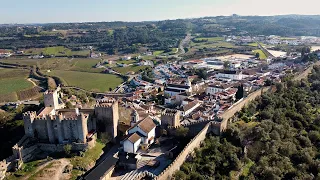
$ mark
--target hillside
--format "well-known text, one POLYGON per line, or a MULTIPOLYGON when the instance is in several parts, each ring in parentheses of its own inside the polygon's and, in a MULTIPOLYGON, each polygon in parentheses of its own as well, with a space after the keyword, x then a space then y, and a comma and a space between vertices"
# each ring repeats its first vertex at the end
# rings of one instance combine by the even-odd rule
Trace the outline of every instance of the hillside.
POLYGON ((308 80, 296 81, 290 81, 285 82, 285 86, 281 84, 276 84, 277 90, 274 94, 267 93, 244 109, 233 119, 237 122, 232 124, 222 137, 215 137, 211 136, 206 139, 204 145, 196 151, 192 161, 185 162, 178 172, 174 175, 178 179, 230 179, 228 178, 241 179, 317 179, 320 175, 319 147, 320 141, 320 78, 320 66, 315 66, 312 75, 309 76, 308 80))

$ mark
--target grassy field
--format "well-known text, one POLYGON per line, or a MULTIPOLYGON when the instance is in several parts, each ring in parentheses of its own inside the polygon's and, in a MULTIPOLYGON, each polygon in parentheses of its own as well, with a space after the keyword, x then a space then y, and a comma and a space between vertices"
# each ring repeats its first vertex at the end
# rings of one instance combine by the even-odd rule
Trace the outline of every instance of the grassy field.
POLYGON ((76 86, 84 89, 99 92, 104 92, 109 91, 109 88, 113 88, 112 89, 116 87, 123 82, 122 78, 119 77, 115 75, 106 74, 98 73, 93 73, 74 71, 54 70, 50 72, 44 72, 48 75, 51 76, 59 77, 65 84, 66 85, 72 86, 76 86))
POLYGON ((79 58, 55 58, 35 59, 30 59, 26 58, 28 59, 4 59, 0 60, 0 62, 10 63, 15 64, 23 65, 34 66, 40 67, 41 70, 70 70, 88 72, 100 72, 103 70, 99 69, 93 67, 100 61, 99 59, 79 58))
POLYGON ((143 70, 151 66, 129 66, 127 67, 114 67, 113 69, 118 72, 122 74, 126 74, 131 71, 132 71, 136 73, 140 71, 141 70, 143 70))
POLYGON ((81 157, 77 156, 73 158, 69 159, 74 168, 80 167, 78 168, 82 169, 86 169, 88 165, 97 160, 100 156, 102 152, 105 145, 97 141, 95 146, 91 149, 85 152, 84 157, 81 157))
MULTIPOLYGON (((33 161, 26 163, 24 163, 22 169, 15 172, 14 174, 15 174, 21 177, 33 174, 36 170, 36 168, 44 161, 42 160, 36 160, 38 161, 33 161)), ((11 176, 8 176, 4 179, 13 180, 22 179, 13 175, 9 175, 11 176)))
POLYGON ((235 47, 235 45, 231 43, 227 42, 224 41, 224 37, 207 37, 209 38, 203 37, 198 37, 200 38, 195 38, 196 41, 207 40, 209 41, 203 42, 197 42, 191 41, 190 46, 193 48, 191 49, 198 50, 204 48, 231 48, 235 47))
POLYGON ((27 70, 9 69, 0 69, 0 82, 1 86, 0 91, 0 101, 14 101, 18 100, 17 92, 20 91, 28 89, 33 87, 33 84, 27 80, 29 73, 27 70))
POLYGON ((134 60, 119 60, 121 61, 116 61, 116 63, 123 64, 131 64, 137 62, 134 60))
POLYGON ((267 56, 266 55, 262 50, 258 49, 253 51, 254 55, 257 53, 261 54, 260 55, 260 59, 267 59, 267 56))
POLYGON ((207 42, 221 41, 225 40, 224 39, 224 37, 198 37, 200 38, 195 38, 196 41, 207 40, 209 41, 207 42))
POLYGON ((157 50, 159 51, 154 51, 153 54, 155 56, 157 56, 163 53, 165 51, 161 50, 157 50))
POLYGON ((24 50, 26 55, 38 55, 42 53, 44 55, 65 56, 77 56, 75 55, 84 56, 89 56, 90 51, 88 50, 73 51, 70 49, 66 48, 63 46, 56 46, 54 47, 40 48, 36 48, 26 49, 24 50))
MULTIPOLYGON (((248 46, 257 47, 258 47, 258 43, 254 42, 256 43, 249 43, 248 46)), ((266 46, 267 45, 259 42, 262 46, 266 46)))

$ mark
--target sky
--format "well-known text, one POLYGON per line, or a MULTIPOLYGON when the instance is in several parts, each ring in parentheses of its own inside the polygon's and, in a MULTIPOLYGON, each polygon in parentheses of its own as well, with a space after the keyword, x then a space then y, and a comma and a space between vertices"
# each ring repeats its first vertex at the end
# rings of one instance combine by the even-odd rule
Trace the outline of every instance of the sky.
POLYGON ((320 14, 320 0, 305 0, 301 1, 295 0, 47 0, 1 0, 0 13, 0 24, 9 23, 42 23, 65 22, 87 22, 110 21, 139 21, 160 20, 212 16, 237 14, 242 15, 272 15, 295 14, 315 15, 320 14))

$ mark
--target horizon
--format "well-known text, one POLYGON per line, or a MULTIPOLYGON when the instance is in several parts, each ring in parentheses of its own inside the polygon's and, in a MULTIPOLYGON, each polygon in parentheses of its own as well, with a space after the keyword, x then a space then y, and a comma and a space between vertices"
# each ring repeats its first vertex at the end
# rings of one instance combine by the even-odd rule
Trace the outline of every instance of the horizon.
POLYGON ((242 16, 266 16, 289 15, 319 15, 318 6, 320 3, 315 0, 306 0, 302 3, 285 0, 280 1, 274 0, 270 0, 266 3, 261 0, 218 0, 214 1, 208 0, 201 0, 194 2, 191 0, 180 0, 172 1, 166 0, 151 2, 144 0, 133 1, 127 0, 122 0, 115 2, 100 0, 94 0, 90 2, 83 0, 71 0, 67 2, 60 0, 53 2, 48 2, 44 5, 42 1, 38 0, 33 0, 27 3, 18 3, 13 7, 9 1, 4 2, 0 8, 0 24, 36 24, 59 23, 72 23, 95 22, 113 22, 117 21, 130 22, 161 21, 165 20, 186 19, 221 16, 228 16, 235 14, 242 16), (314 4, 306 8, 300 8, 305 4, 314 4), (261 3, 264 3, 262 8, 261 3))
POLYGON ((194 19, 203 18, 222 17, 229 17, 233 15, 236 15, 242 17, 253 17, 257 16, 262 17, 266 17, 285 16, 320 16, 320 14, 285 14, 267 15, 246 15, 236 14, 233 14, 229 15, 225 15, 207 16, 193 17, 185 18, 167 19, 150 20, 134 21, 123 21, 119 20, 107 21, 86 21, 80 22, 82 21, 61 22, 39 22, 21 23, 0 23, 0 25, 27 25, 46 24, 53 24, 76 23, 102 23, 121 22, 129 22, 127 23, 134 22, 153 22, 168 21, 166 20, 171 21, 182 19, 180 20, 194 19))

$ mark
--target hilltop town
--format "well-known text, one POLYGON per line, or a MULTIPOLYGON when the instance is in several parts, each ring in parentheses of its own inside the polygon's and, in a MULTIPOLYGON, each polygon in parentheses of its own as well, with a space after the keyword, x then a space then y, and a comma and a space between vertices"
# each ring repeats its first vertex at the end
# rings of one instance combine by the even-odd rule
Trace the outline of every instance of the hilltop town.
MULTIPOLYGON (((0 134, 8 133, 13 126, 17 131, 10 131, 11 135, 16 134, 16 139, 11 139, 3 150, 6 157, 0 162, 0 179, 18 179, 22 177, 37 179, 83 179, 87 180, 104 179, 171 179, 187 159, 191 161, 194 157, 195 149, 202 147, 204 141, 209 135, 222 136, 237 119, 239 113, 253 101, 266 93, 273 93, 292 80, 300 81, 308 76, 319 63, 320 55, 320 37, 311 36, 250 35, 244 31, 233 30, 223 25, 224 32, 220 28, 222 35, 214 35, 184 32, 179 41, 174 42, 161 49, 151 48, 151 41, 141 46, 139 50, 127 53, 124 47, 119 52, 112 55, 106 53, 106 49, 92 45, 71 48, 66 46, 36 47, 21 47, 14 50, 0 49, 0 82, 9 87, 0 91, 1 113, 5 118, 1 119, 1 125, 9 130, 0 134), (10 121, 18 123, 12 125, 10 121)), ((90 31, 68 30, 50 29, 65 38, 76 34, 85 37, 90 31)), ((242 122, 248 123, 259 115, 243 116, 242 122)), ((35 33, 49 31, 49 27, 37 27, 35 33)), ((108 52, 116 50, 106 46, 108 52)), ((18 27, 30 31, 30 27, 18 27)), ((149 25, 146 27, 156 29, 157 27, 149 25)))

